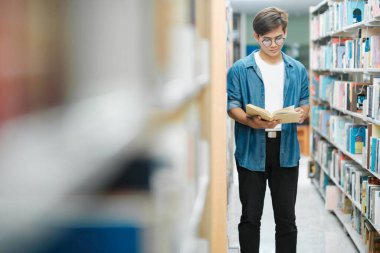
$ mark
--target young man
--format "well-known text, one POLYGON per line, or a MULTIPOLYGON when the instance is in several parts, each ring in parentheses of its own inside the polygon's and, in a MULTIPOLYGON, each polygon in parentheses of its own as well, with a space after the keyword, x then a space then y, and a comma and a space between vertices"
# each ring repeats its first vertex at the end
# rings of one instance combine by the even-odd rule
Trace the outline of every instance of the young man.
POLYGON ((258 117, 248 117, 245 111, 245 106, 250 103, 270 111, 294 105, 300 116, 300 124, 307 118, 309 110, 308 76, 305 67, 299 62, 281 52, 287 33, 288 14, 280 9, 272 7, 264 9, 257 14, 253 21, 253 35, 261 47, 248 56, 236 62, 229 70, 227 79, 228 85, 228 115, 235 120, 235 132, 236 148, 235 155, 239 178, 239 192, 242 205, 242 214, 238 228, 241 253, 259 253, 261 219, 267 180, 271 193, 276 229, 275 235, 276 241, 276 253, 296 253, 297 229, 295 221, 295 212, 300 152, 297 136, 296 123, 282 124, 278 121, 265 121, 258 117))

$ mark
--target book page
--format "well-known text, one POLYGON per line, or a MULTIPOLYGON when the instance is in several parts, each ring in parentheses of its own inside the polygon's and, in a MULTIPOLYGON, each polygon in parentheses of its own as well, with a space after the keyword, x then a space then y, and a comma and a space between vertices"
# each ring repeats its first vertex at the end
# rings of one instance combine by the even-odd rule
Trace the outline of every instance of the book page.
POLYGON ((266 120, 270 121, 272 120, 272 116, 270 112, 264 109, 254 105, 250 104, 249 103, 246 107, 246 113, 251 116, 261 116, 261 118, 266 120))
POLYGON ((301 115, 300 113, 296 112, 290 112, 286 113, 281 113, 277 114, 272 118, 275 120, 281 120, 281 123, 298 123, 300 119, 301 115))
POLYGON ((277 110, 274 112, 273 113, 273 119, 277 120, 281 120, 281 123, 295 123, 299 122, 301 115, 300 113, 295 111, 294 105, 291 106, 277 110))
POLYGON ((251 116, 260 116, 264 120, 270 121, 275 120, 279 120, 283 121, 280 123, 295 123, 299 122, 301 115, 300 113, 295 111, 293 106, 295 105, 284 108, 277 110, 271 114, 270 112, 264 109, 254 105, 250 104, 249 103, 246 107, 246 113, 251 116))
POLYGON ((279 114, 280 113, 284 113, 293 112, 295 108, 293 104, 292 106, 291 106, 284 108, 279 109, 274 111, 272 114, 273 115, 279 114))

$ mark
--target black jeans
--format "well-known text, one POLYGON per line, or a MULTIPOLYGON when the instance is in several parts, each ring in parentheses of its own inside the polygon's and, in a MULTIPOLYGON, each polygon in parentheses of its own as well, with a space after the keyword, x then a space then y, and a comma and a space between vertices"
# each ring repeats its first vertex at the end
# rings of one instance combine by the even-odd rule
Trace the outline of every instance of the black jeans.
POLYGON ((298 175, 299 166, 287 168, 281 167, 279 162, 280 146, 280 138, 271 139, 266 137, 266 165, 265 172, 250 171, 242 167, 237 163, 239 178, 239 192, 242 205, 242 213, 240 222, 238 228, 241 253, 259 253, 260 237, 260 228, 266 188, 266 181, 268 180, 269 186, 271 193, 276 229, 275 235, 276 243, 276 253, 295 253, 297 241, 297 229, 295 221, 295 207, 297 191, 298 175))

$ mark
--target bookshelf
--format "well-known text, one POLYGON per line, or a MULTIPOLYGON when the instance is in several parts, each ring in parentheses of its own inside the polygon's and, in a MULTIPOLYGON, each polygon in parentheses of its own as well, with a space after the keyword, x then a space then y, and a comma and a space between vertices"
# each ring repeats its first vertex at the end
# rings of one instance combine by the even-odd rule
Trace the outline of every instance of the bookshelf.
POLYGON ((365 253, 367 252, 366 247, 363 243, 363 241, 362 239, 352 227, 350 219, 350 215, 345 214, 339 210, 334 210, 334 212, 338 218, 341 223, 342 223, 345 230, 351 238, 357 248, 360 253, 365 253))
POLYGON ((312 181, 327 203, 329 197, 325 192, 326 185, 334 185, 339 189, 340 195, 337 208, 333 211, 360 252, 376 252, 374 240, 380 236, 380 224, 376 220, 380 212, 374 205, 379 201, 376 197, 377 186, 380 175, 375 164, 378 156, 376 143, 379 136, 380 124, 377 114, 378 95, 377 84, 377 79, 380 75, 380 67, 378 63, 377 42, 380 37, 380 11, 378 7, 379 1, 375 0, 367 1, 337 1, 325 0, 310 9, 310 63, 311 139, 312 159, 316 168, 312 181), (351 205, 351 214, 341 211, 347 200, 351 205), (364 107, 361 101, 366 101, 364 107))
POLYGON ((325 194, 323 190, 322 190, 318 184, 319 184, 316 180, 312 180, 312 182, 320 194, 320 196, 321 196, 324 201, 325 199, 325 194))
MULTIPOLYGON (((234 153, 235 148, 234 129, 234 121, 229 117, 227 117, 227 128, 226 132, 227 136, 227 171, 228 191, 230 191, 230 188, 234 181, 235 160, 234 153)), ((233 65, 235 56, 234 41, 234 26, 236 26, 236 22, 234 22, 234 16, 233 9, 227 1, 226 13, 227 35, 227 47, 226 72, 233 65)), ((228 203, 230 201, 228 198, 228 203)))
POLYGON ((360 155, 356 155, 349 152, 345 149, 343 148, 339 145, 332 141, 324 134, 320 132, 317 128, 313 127, 312 126, 313 131, 317 133, 330 143, 337 148, 344 154, 349 157, 355 162, 359 165, 361 165, 362 167, 363 162, 360 155))
POLYGON ((226 40, 225 14, 226 8, 223 1, 211 0, 181 0, 119 1, 107 2, 99 0, 89 2, 52 0, 48 1, 33 1, 27 4, 2 2, 0 9, 5 13, 0 20, 6 35, 9 28, 12 47, 8 47, 9 41, 0 38, 0 49, 10 53, 0 55, 0 64, 11 63, 0 71, 0 95, 12 93, 12 99, 2 99, 0 111, 0 182, 0 208, 3 215, 0 219, 0 252, 53 252, 66 241, 66 252, 98 252, 103 249, 92 249, 90 244, 110 245, 101 252, 125 252, 136 253, 151 252, 214 253, 227 252, 227 213, 226 129, 220 126, 220 122, 226 122, 225 94, 226 48, 222 42, 226 40), (115 229, 123 233, 122 248, 115 249, 119 234, 115 229), (70 244, 70 240, 82 242, 80 249, 70 244), (19 62, 29 65, 17 72, 19 62))
MULTIPOLYGON (((340 185, 336 178, 330 174, 329 170, 318 161, 317 160, 317 159, 313 157, 313 159, 323 171, 330 179, 334 184, 334 185, 338 187, 338 188, 353 204, 356 208, 362 212, 362 206, 356 201, 352 198, 352 196, 346 193, 345 192, 344 188, 340 185)), ((378 228, 369 218, 368 220, 375 229, 380 233, 380 228, 378 228)), ((323 198, 325 198, 325 194, 324 193, 318 185, 318 191, 322 194, 323 198)), ((334 210, 335 213, 335 211, 341 213, 343 213, 339 210, 334 210)))

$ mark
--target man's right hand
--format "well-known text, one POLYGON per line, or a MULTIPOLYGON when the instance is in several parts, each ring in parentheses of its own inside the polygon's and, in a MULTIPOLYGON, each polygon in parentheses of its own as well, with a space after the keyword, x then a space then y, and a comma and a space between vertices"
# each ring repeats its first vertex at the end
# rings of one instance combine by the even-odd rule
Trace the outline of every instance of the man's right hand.
POLYGON ((262 120, 260 116, 256 116, 254 117, 247 117, 248 125, 249 126, 253 128, 260 129, 270 129, 275 127, 282 122, 279 120, 270 121, 262 120))
POLYGON ((259 129, 274 128, 277 124, 282 123, 278 120, 274 121, 270 121, 262 120, 260 116, 250 117, 248 117, 245 111, 241 108, 234 108, 230 110, 229 109, 228 114, 229 116, 236 121, 249 127, 259 129))

